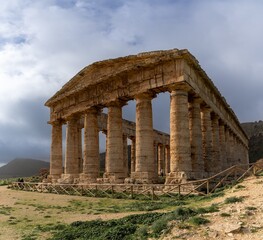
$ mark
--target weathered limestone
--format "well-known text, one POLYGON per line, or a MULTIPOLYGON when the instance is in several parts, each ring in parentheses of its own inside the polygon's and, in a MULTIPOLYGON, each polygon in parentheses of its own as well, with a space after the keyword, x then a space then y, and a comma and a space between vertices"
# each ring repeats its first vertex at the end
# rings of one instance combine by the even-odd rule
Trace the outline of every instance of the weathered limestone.
POLYGON ((192 168, 193 176, 198 179, 203 178, 204 168, 204 163, 202 153, 202 139, 201 118, 201 112, 200 105, 202 101, 200 98, 195 97, 190 101, 189 106, 189 126, 190 134, 191 152, 191 156, 192 168))
POLYGON ((129 173, 128 164, 128 150, 127 139, 127 135, 123 135, 123 167, 124 177, 128 177, 128 171, 129 173))
POLYGON ((192 170, 191 159, 191 154, 190 137, 189 126, 188 103, 188 94, 186 90, 182 89, 172 89, 170 97, 170 173, 167 179, 167 184, 175 179, 185 179, 187 175, 189 175, 192 170))
POLYGON ((58 121, 53 123, 52 124, 52 140, 51 145, 50 164, 50 173, 49 177, 50 181, 52 181, 56 182, 60 177, 63 172, 62 163, 62 123, 58 121))
POLYGON ((210 176, 213 171, 212 158, 212 136, 211 109, 206 107, 203 107, 201 111, 201 118, 202 136, 203 152, 204 168, 205 172, 209 174, 210 176))
POLYGON ((170 172, 170 147, 166 145, 165 148, 165 175, 167 176, 170 172))
POLYGON ((123 158, 123 145, 122 122, 122 107, 125 103, 118 101, 110 103, 108 108, 108 112, 107 133, 107 142, 106 149, 107 147, 106 158, 106 170, 104 174, 105 181, 114 182, 124 182, 125 175, 123 171, 124 167, 123 158))
POLYGON ((164 175, 165 168, 164 165, 164 146, 162 144, 158 144, 158 174, 160 175, 164 175))
POLYGON ((138 181, 147 182, 152 182, 156 181, 155 166, 154 156, 153 141, 153 134, 152 111, 152 106, 151 101, 154 96, 151 94, 146 93, 135 96, 136 102, 136 162, 135 171, 131 176, 138 181))
POLYGON ((136 152, 135 147, 136 143, 135 145, 135 137, 132 137, 131 140, 131 173, 135 172, 136 157, 135 156, 136 152))
POLYGON ((212 118, 212 155, 213 173, 215 174, 219 172, 220 172, 221 168, 220 164, 220 160, 219 143, 220 143, 219 138, 219 118, 218 116, 214 114, 212 118))
POLYGON ((84 153, 83 172, 81 175, 80 180, 81 182, 88 183, 95 182, 99 175, 99 143, 98 116, 98 111, 96 108, 92 108, 88 110, 87 110, 85 114, 84 125, 84 153))
POLYGON ((79 120, 77 116, 73 116, 68 119, 67 123, 66 140, 66 144, 65 165, 65 172, 62 177, 62 178, 64 182, 73 183, 74 179, 79 177, 79 149, 78 145, 79 141, 79 133, 78 128, 79 120))
POLYGON ((79 183, 103 182, 122 183, 129 175, 128 170, 131 169, 131 182, 150 183, 157 182, 161 169, 166 176, 166 183, 170 183, 209 176, 219 171, 238 163, 248 164, 248 139, 235 114, 194 57, 186 50, 171 49, 171 50, 150 52, 97 62, 86 67, 75 76, 45 104, 50 110, 50 123, 52 127, 52 138, 50 160, 50 174, 48 180, 52 182, 79 183), (170 92, 170 137, 166 134, 153 129, 152 108, 151 99, 162 92, 170 92), (107 132, 106 143, 106 164, 103 179, 99 179, 99 131, 107 132), (136 124, 122 119, 122 107, 126 102, 136 99, 136 124), (67 125, 65 157, 63 173, 62 148, 62 123, 67 125), (127 138, 132 139, 131 154, 131 164, 130 169, 127 163, 127 138), (82 151, 82 130, 84 126, 84 155, 82 151), (99 114, 103 108, 108 108, 108 116, 104 114, 99 114), (157 155, 157 145, 159 149, 157 155))
POLYGON ((219 124, 219 138, 220 144, 219 142, 220 148, 220 162, 221 170, 223 170, 227 169, 227 160, 226 156, 227 158, 226 151, 226 144, 225 127, 224 122, 220 121, 219 124))

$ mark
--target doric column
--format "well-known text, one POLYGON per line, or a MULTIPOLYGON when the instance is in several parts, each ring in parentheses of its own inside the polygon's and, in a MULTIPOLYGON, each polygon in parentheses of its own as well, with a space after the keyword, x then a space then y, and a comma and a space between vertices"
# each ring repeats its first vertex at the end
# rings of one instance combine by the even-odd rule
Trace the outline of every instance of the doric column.
POLYGON ((81 176, 81 181, 84 182, 90 183, 91 182, 95 182, 99 175, 99 166, 100 162, 99 153, 99 139, 98 118, 98 110, 94 108, 90 108, 92 109, 88 109, 85 113, 84 126, 84 156, 83 169, 83 173, 81 176))
POLYGON ((168 175, 170 172, 170 148, 167 144, 165 147, 165 175, 168 175))
POLYGON ((131 173, 135 172, 135 161, 136 163, 135 154, 136 153, 135 146, 135 137, 131 137, 131 173))
POLYGON ((123 154, 123 142, 122 119, 122 107, 124 103, 120 101, 116 101, 109 104, 108 109, 107 129, 107 133, 106 148, 107 148, 106 155, 106 170, 104 176, 108 181, 113 182, 123 182, 125 177, 124 175, 123 154))
POLYGON ((231 166, 235 165, 234 160, 234 136, 232 131, 230 129, 229 134, 229 141, 230 145, 228 146, 230 146, 229 151, 229 160, 230 166, 231 166))
POLYGON ((212 159, 212 131, 211 116, 211 112, 210 108, 204 107, 201 111, 201 120, 202 136, 203 154, 204 164, 204 168, 208 175, 210 175, 213 170, 212 159))
POLYGON ((65 165, 65 173, 63 177, 63 181, 66 182, 72 183, 75 177, 76 179, 79 175, 79 145, 78 147, 79 141, 79 133, 78 128, 79 120, 78 116, 72 116, 70 117, 69 117, 67 122, 66 139, 66 144, 65 165))
POLYGON ((157 177, 156 175, 154 158, 153 141, 153 133, 152 110, 152 105, 151 101, 154 96, 151 94, 146 93, 144 94, 140 94, 135 96, 136 104, 136 165, 134 174, 132 176, 133 178, 138 180, 139 183, 141 181, 146 182, 151 182, 155 181, 157 177))
POLYGON ((78 136, 78 159, 79 169, 79 173, 82 173, 83 171, 83 160, 82 145, 82 129, 80 125, 78 127, 78 134, 77 132, 78 136))
POLYGON ((225 127, 224 123, 220 120, 219 125, 219 133, 220 149, 220 160, 221 170, 225 170, 227 168, 227 164, 226 149, 226 140, 225 131, 225 127))
POLYGON ((160 175, 164 175, 165 171, 164 160, 164 148, 163 144, 158 144, 158 174, 160 175))
POLYGON ((50 174, 48 178, 50 181, 54 182, 61 177, 61 175, 63 172, 62 153, 62 123, 58 121, 52 123, 52 129, 51 144, 50 163, 50 174))
MULTIPOLYGON (((185 178, 189 178, 189 174, 192 172, 191 157, 190 134, 189 127, 188 99, 188 92, 182 89, 175 89, 171 91, 170 98, 170 172, 169 177, 181 179, 185 178)), ((170 179, 167 179, 167 183, 169 183, 170 179)))
POLYGON ((128 169, 128 152, 127 139, 127 135, 123 134, 123 167, 124 177, 127 177, 128 175, 129 170, 128 169))
POLYGON ((211 171, 215 174, 219 172, 220 172, 221 168, 220 163, 219 144, 219 117, 215 114, 213 114, 212 121, 212 159, 213 171, 211 171))
POLYGON ((230 133, 229 128, 226 124, 225 129, 225 136, 226 146, 225 144, 226 150, 226 165, 228 169, 231 165, 231 156, 230 152, 231 154, 230 143, 230 133))
POLYGON ((204 168, 204 163, 202 155, 202 139, 201 118, 201 112, 200 105, 202 101, 200 98, 194 98, 190 101, 189 106, 189 124, 190 134, 191 152, 191 156, 192 166, 193 176, 198 179, 199 178, 203 178, 204 168))

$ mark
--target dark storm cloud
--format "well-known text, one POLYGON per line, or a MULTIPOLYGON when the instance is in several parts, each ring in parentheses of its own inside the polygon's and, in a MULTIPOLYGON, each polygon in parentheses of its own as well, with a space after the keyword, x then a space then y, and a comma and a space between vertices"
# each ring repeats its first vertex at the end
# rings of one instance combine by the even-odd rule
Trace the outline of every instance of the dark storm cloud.
MULTIPOLYGON (((205 0, 201 1, 191 0, 166 0, 162 1, 154 0, 90 0, 47 0, 43 1, 27 0, 1 1, 0 9, 1 13, 0 18, 0 103, 1 107, 0 118, 0 162, 7 161, 15 157, 34 157, 44 159, 49 158, 50 128, 47 124, 49 114, 48 109, 44 107, 45 101, 64 85, 68 80, 84 67, 95 61, 138 53, 144 51, 177 48, 187 48, 196 58, 231 106, 241 121, 254 121, 263 119, 263 97, 261 93, 263 69, 262 50, 263 26, 263 2, 255 0, 248 1, 244 0, 205 0)), ((160 94, 153 102, 154 127, 162 131, 169 132, 169 94, 160 94)), ((130 120, 135 120, 135 101, 123 108, 123 117, 130 120)), ((105 144, 105 139, 101 138, 101 150, 105 144)))

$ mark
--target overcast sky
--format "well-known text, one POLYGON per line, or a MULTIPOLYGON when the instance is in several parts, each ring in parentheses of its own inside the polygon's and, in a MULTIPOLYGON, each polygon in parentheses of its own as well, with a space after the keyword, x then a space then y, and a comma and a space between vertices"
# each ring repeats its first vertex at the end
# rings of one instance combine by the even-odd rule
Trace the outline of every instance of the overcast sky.
MULTIPOLYGON (((16 157, 28 157, 49 160, 50 134, 51 128, 47 124, 49 117, 49 111, 43 104, 72 77, 84 67, 95 61, 153 50, 177 48, 181 49, 186 48, 198 59, 202 67, 213 81, 232 108, 241 122, 250 121, 257 121, 263 119, 263 46, 263 1, 259 0, 7 0, 1 0, 0 11, 0 162, 7 162, 16 157)), ((162 94, 153 101, 154 111, 154 126, 160 130, 169 131, 169 95, 162 94)), ((132 120, 134 116, 134 103, 130 103, 124 110, 123 116, 132 120)))

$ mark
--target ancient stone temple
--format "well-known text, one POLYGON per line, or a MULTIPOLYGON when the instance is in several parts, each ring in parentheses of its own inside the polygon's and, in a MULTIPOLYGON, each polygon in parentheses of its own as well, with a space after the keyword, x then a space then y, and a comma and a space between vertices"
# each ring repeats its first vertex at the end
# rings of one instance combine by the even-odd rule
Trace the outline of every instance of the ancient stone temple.
POLYGON ((50 168, 49 180, 53 182, 64 182, 71 183, 75 182, 86 183, 100 182, 121 183, 128 179, 136 183, 156 183, 159 174, 166 175, 166 183, 172 183, 179 180, 198 179, 212 175, 236 164, 248 164, 248 140, 235 114, 213 83, 202 69, 198 62, 188 50, 171 50, 147 52, 93 63, 82 70, 67 83, 51 98, 44 104, 50 108, 50 122, 52 126, 50 168), (162 92, 170 92, 170 133, 166 134, 153 129, 152 108, 152 99, 162 92), (99 130, 106 134, 106 158, 104 177, 99 178, 100 165, 99 154, 99 130), (122 119, 122 108, 130 100, 136 100, 136 123, 122 119), (66 125, 66 145, 64 155, 62 147, 62 124, 66 125), (128 167, 127 154, 127 138, 131 140, 131 163, 128 167), (108 115, 101 113, 103 108, 108 108, 108 115), (84 127, 84 140, 81 133, 84 127))

